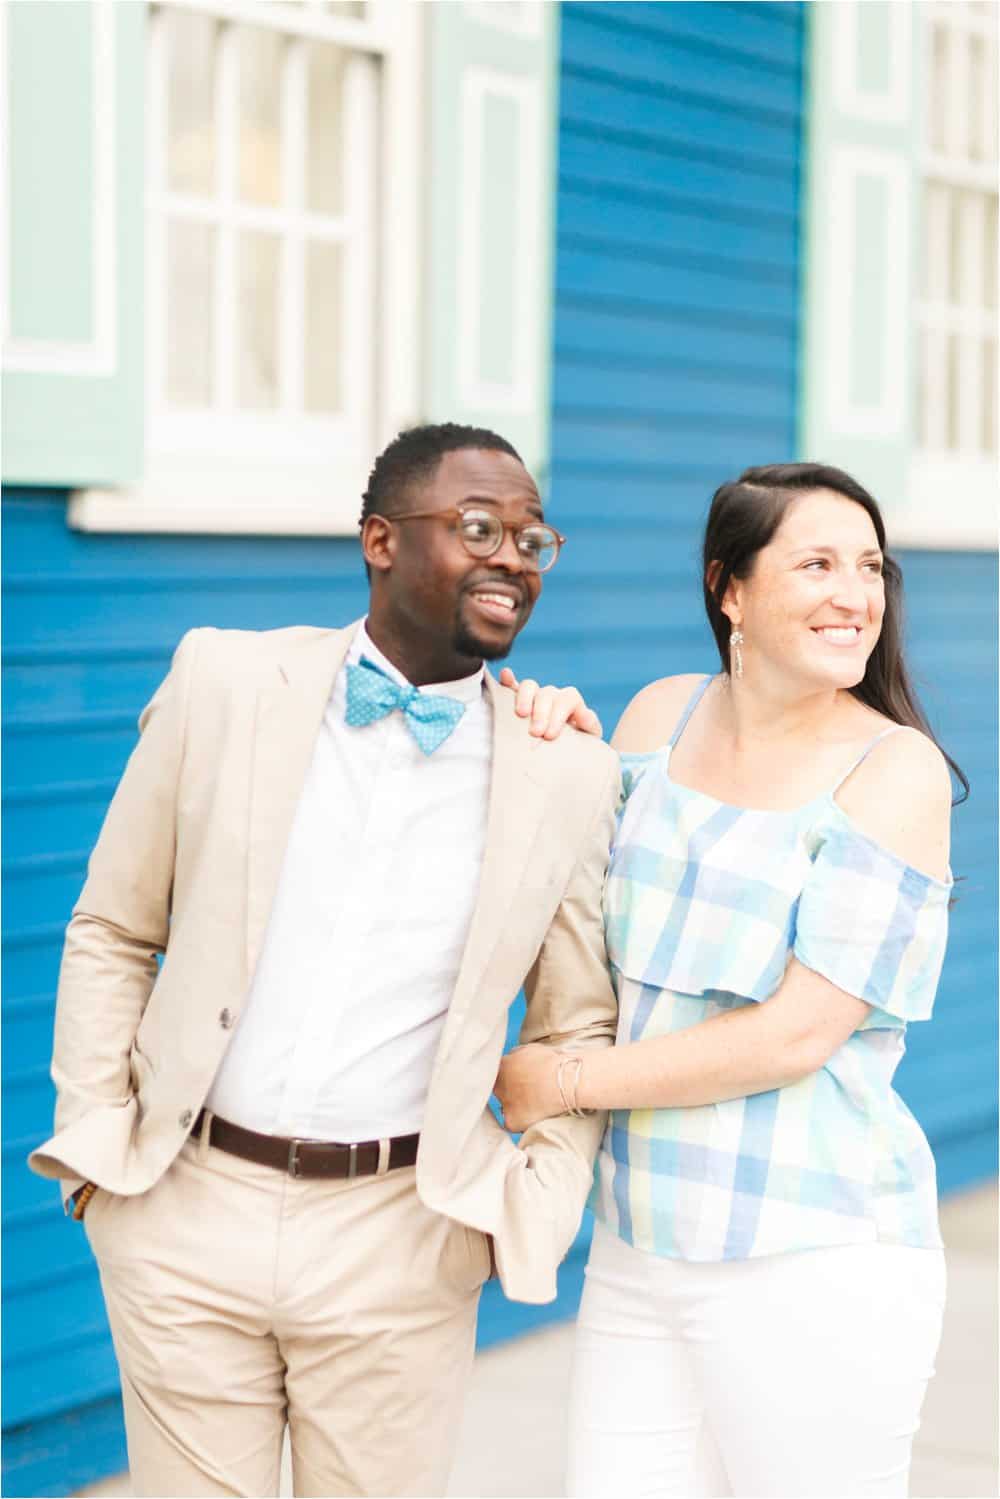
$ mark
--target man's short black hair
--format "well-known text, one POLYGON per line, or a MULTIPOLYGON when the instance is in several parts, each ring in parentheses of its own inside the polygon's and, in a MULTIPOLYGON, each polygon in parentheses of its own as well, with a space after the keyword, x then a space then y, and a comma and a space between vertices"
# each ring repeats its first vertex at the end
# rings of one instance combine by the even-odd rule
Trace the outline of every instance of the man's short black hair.
POLYGON ((416 426, 402 431, 377 458, 369 476, 359 523, 361 528, 370 514, 390 515, 413 482, 431 478, 445 453, 467 449, 503 452, 522 462, 519 454, 507 440, 488 429, 454 423, 442 423, 416 426))

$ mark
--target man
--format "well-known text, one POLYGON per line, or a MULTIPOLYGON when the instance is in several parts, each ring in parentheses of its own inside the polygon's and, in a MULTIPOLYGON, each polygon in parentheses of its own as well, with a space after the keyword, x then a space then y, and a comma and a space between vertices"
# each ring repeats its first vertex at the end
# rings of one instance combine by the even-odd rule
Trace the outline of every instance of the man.
POLYGON ((59 1179, 85 1223, 98 1261, 122 1379, 133 1483, 139 1495, 275 1494, 286 1417, 297 1494, 443 1494, 471 1358, 479 1290, 494 1265, 509 1297, 541 1303, 555 1296, 557 1267, 578 1227, 603 1120, 564 1116, 532 1127, 515 1147, 486 1107, 504 1043, 508 1009, 523 982, 528 1004, 521 1039, 573 1047, 611 1043, 616 1007, 605 964, 600 901, 618 786, 617 759, 595 737, 536 738, 481 663, 504 656, 528 618, 563 538, 546 526, 537 490, 512 446, 489 431, 446 425, 403 432, 376 461, 365 498, 361 538, 371 586, 368 619, 345 630, 193 631, 181 642, 170 673, 140 718, 141 737, 112 803, 68 931, 59 989, 53 1069, 58 1095, 55 1136, 31 1156, 34 1169, 59 1179))

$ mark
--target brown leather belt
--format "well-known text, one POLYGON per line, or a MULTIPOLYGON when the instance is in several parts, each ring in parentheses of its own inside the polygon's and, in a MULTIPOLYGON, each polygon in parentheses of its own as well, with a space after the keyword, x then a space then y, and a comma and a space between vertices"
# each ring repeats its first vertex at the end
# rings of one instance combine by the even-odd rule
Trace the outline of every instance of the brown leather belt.
MULTIPOLYGON (((415 1134, 388 1139, 348 1144, 278 1137, 254 1132, 212 1115, 209 1126, 209 1145, 239 1157, 284 1171, 293 1177, 333 1179, 348 1179, 384 1174, 390 1170, 415 1165, 420 1136, 415 1134)), ((206 1115, 202 1109, 191 1132, 194 1138, 200 1137, 206 1115)))

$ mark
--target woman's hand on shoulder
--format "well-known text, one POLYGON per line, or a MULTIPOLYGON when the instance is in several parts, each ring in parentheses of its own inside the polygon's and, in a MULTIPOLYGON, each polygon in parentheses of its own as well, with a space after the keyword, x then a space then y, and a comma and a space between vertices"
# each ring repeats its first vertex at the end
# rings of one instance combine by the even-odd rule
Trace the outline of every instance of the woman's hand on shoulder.
POLYGON ((918 870, 939 880, 948 879, 952 790, 950 773, 943 755, 931 739, 917 729, 905 727, 886 736, 847 779, 835 797, 840 806, 866 835, 918 870))
POLYGON ((556 739, 567 724, 584 733, 600 737, 603 733, 600 718, 587 704, 578 689, 571 686, 560 688, 551 685, 541 686, 533 679, 518 680, 510 667, 504 667, 498 676, 501 685, 515 692, 515 713, 521 718, 530 718, 529 731, 533 736, 549 739, 556 739))
POLYGON ((617 725, 611 740, 612 747, 619 751, 641 753, 658 749, 667 743, 682 712, 703 674, 686 674, 663 678, 648 684, 630 701, 617 725))

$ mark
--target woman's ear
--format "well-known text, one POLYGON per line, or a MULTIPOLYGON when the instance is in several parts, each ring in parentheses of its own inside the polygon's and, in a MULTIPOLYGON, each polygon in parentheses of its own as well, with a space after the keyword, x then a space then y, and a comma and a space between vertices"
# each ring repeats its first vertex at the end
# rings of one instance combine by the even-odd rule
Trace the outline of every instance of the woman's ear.
MULTIPOLYGON (((742 622, 741 587, 740 580, 730 577, 724 594, 719 603, 721 610, 727 617, 734 628, 739 628, 742 622)), ((706 583, 710 592, 714 594, 722 568, 722 560, 713 560, 708 565, 706 572, 706 583)))
POLYGON ((731 578, 721 601, 720 607, 734 629, 742 628, 743 619, 742 598, 742 588, 740 580, 731 578))

